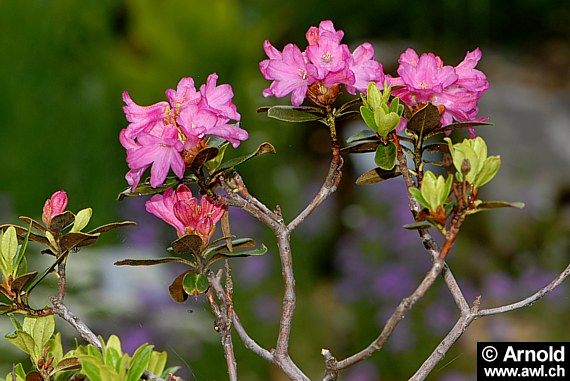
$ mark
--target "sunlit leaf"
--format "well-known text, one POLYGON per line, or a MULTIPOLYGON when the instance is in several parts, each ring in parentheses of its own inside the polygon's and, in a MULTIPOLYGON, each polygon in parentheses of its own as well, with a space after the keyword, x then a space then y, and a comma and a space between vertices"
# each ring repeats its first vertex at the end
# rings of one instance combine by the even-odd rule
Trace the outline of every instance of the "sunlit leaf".
POLYGON ((87 208, 78 212, 76 216, 75 215, 75 220, 70 232, 80 232, 86 227, 90 220, 92 215, 92 210, 91 208, 87 208))
POLYGON ((144 344, 136 350, 129 364, 127 376, 127 381, 139 381, 144 371, 147 367, 149 363, 153 350, 153 346, 151 345, 144 344))
POLYGON ((35 355, 34 354, 35 348, 35 342, 33 338, 29 333, 22 331, 17 331, 17 332, 4 336, 8 341, 23 351, 31 356, 35 355))
POLYGON ((397 165, 391 170, 387 171, 380 168, 375 168, 370 170, 359 176, 355 183, 358 185, 368 185, 378 183, 401 175, 400 167, 397 165))
POLYGON ((214 172, 218 169, 222 162, 227 148, 229 146, 229 142, 227 142, 218 147, 218 153, 215 157, 204 163, 204 164, 210 173, 214 172))

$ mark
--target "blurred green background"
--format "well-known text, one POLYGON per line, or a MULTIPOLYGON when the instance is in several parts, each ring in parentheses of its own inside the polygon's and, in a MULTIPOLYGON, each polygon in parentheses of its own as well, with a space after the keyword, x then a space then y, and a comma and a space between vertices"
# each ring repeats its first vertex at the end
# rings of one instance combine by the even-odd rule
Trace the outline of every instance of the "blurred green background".
MULTIPOLYGON (((304 48, 306 29, 331 18, 352 49, 365 40, 373 43, 386 72, 395 73, 398 55, 410 46, 421 52, 433 51, 448 64, 456 65, 468 51, 480 46, 484 55, 479 67, 488 74, 492 89, 482 99, 481 112, 497 125, 480 132, 489 141, 490 152, 502 154, 503 169, 485 197, 527 202, 524 211, 499 211, 469 220, 450 262, 469 298, 482 294, 484 307, 511 302, 543 286, 568 263, 570 248, 570 115, 570 3, 564 0, 518 1, 463 0, 350 2, 333 0, 272 2, 264 1, 118 1, 106 0, 16 1, 0 0, 0 171, 0 222, 17 222, 17 215, 39 217, 44 200, 59 188, 67 190, 71 210, 94 207, 93 226, 121 219, 134 219, 140 226, 102 240, 103 247, 72 260, 70 307, 105 337, 115 332, 133 347, 149 340, 170 353, 170 361, 190 380, 226 379, 222 352, 202 299, 178 306, 168 299, 167 286, 180 269, 130 271, 112 267, 112 261, 130 256, 159 256, 173 237, 165 223, 144 214, 143 200, 114 201, 119 191, 125 188, 125 154, 117 138, 125 123, 120 92, 127 89, 134 101, 144 106, 163 100, 166 88, 175 88, 180 77, 192 76, 199 87, 211 72, 219 73, 219 83, 231 83, 243 126, 251 135, 235 154, 246 154, 263 141, 273 142, 279 154, 252 161, 240 170, 250 190, 269 206, 280 204, 287 220, 294 216, 318 189, 328 167, 327 131, 316 125, 292 126, 272 121, 254 111, 259 106, 289 101, 262 98, 261 91, 268 86, 257 67, 264 57, 263 42, 267 38, 279 49, 291 41, 304 48)), ((401 181, 356 189, 351 180, 374 165, 369 157, 347 158, 343 186, 298 232, 293 243, 299 298, 290 353, 313 378, 322 372, 321 347, 330 348, 337 357, 346 356, 370 343, 395 305, 413 289, 430 263, 415 234, 399 228, 410 221, 401 181)), ((474 380, 476 341, 570 340, 567 325, 570 313, 567 285, 550 298, 524 311, 476 322, 429 379, 474 380)), ((343 375, 345 380, 402 380, 412 375, 458 317, 448 292, 440 283, 399 327, 386 350, 343 375)), ((235 233, 257 237, 271 248, 267 256, 235 263, 236 307, 250 333, 268 349, 275 343, 281 294, 280 273, 273 239, 259 223, 235 210, 235 233)), ((244 380, 280 380, 277 371, 242 348, 236 336, 239 372, 244 380)), ((11 363, 23 357, 4 341, 0 345, 0 376, 11 370, 11 363)), ((344 136, 361 126, 353 123, 340 128, 344 136)))

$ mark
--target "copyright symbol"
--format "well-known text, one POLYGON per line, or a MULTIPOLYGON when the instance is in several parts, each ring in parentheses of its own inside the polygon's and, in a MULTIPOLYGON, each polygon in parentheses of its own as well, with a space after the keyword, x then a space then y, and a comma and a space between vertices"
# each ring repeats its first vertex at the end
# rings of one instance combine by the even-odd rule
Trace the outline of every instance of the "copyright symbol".
POLYGON ((498 356, 498 352, 496 348, 492 346, 487 346, 482 350, 481 354, 483 359, 484 360, 488 362, 492 362, 496 360, 498 356))

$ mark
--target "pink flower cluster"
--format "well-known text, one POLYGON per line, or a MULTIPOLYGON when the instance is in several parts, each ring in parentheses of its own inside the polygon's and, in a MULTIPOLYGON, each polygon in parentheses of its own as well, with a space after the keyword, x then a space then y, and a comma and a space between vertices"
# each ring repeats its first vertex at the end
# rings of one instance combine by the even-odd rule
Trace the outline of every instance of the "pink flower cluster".
POLYGON ((171 89, 165 90, 168 100, 148 106, 137 105, 130 97, 127 91, 123 93, 123 99, 126 104, 123 108, 129 124, 120 134, 120 140, 127 152, 127 163, 130 169, 125 177, 133 192, 147 168, 151 168, 150 184, 153 188, 163 184, 170 168, 178 178, 183 178, 186 165, 182 154, 199 145, 207 135, 214 135, 227 140, 235 147, 248 138, 248 133, 234 124, 229 124, 230 120, 239 121, 240 115, 232 102, 233 94, 231 86, 226 84, 217 86, 216 82, 219 77, 212 73, 197 92, 192 78, 181 78, 176 90, 171 89))
POLYGON ((149 200, 145 204, 147 211, 160 218, 175 228, 179 237, 189 234, 195 234, 201 237, 204 243, 207 243, 215 229, 215 225, 221 218, 226 209, 223 205, 214 203, 206 196, 202 196, 199 204, 197 198, 193 197, 191 190, 186 185, 179 185, 176 190, 172 189, 165 190, 164 195, 155 195, 149 200))
POLYGON ((383 71, 382 65, 374 59, 374 47, 369 43, 365 43, 359 46, 351 53, 347 45, 340 43, 345 33, 335 30, 332 21, 326 20, 321 22, 318 28, 312 26, 306 33, 308 45, 303 53, 298 46, 291 43, 286 45, 281 53, 266 40, 264 44, 264 49, 269 59, 260 62, 259 67, 265 79, 273 81, 269 87, 262 92, 264 96, 283 97, 291 93, 291 103, 296 106, 302 105, 310 86, 316 83, 329 89, 342 84, 350 94, 355 94, 356 90, 365 92, 369 82, 376 82, 382 85, 385 77, 383 71))
POLYGON ((47 228, 49 228, 52 218, 57 215, 63 213, 66 209, 68 202, 66 191, 61 190, 54 193, 45 203, 43 207, 42 220, 47 228))
POLYGON ((482 121, 486 118, 477 118, 478 110, 478 102, 481 96, 489 87, 485 74, 475 68, 482 55, 481 51, 477 48, 472 52, 468 52, 464 60, 455 67, 444 65, 440 57, 436 56, 432 53, 423 54, 420 56, 411 48, 405 51, 399 58, 398 78, 393 78, 389 81, 391 86, 405 86, 392 91, 393 95, 401 99, 412 108, 416 105, 430 102, 435 105, 445 107, 441 119, 442 125, 450 125, 454 120, 459 122, 474 121, 482 121))

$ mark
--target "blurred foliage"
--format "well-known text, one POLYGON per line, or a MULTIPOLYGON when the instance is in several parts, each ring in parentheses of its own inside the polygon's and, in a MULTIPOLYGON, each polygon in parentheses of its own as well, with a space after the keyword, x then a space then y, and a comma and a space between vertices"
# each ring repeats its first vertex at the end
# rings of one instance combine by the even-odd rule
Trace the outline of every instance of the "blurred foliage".
MULTIPOLYGON (((92 206, 94 225, 100 224, 131 208, 132 201, 113 201, 124 186, 125 154, 118 141, 118 132, 127 125, 122 112, 121 92, 125 90, 142 106, 164 99, 164 89, 174 87, 182 76, 192 76, 200 86, 211 72, 219 73, 219 83, 231 83, 244 128, 250 132, 250 138, 234 156, 253 151, 263 140, 273 142, 278 154, 261 158, 239 170, 252 192, 270 206, 280 203, 287 220, 315 194, 328 167, 328 132, 320 125, 286 125, 254 113, 260 105, 288 103, 284 100, 264 99, 260 92, 269 85, 260 75, 257 64, 264 58, 263 41, 268 38, 278 49, 290 41, 303 46, 306 29, 330 17, 352 48, 365 39, 379 44, 376 56, 393 72, 399 52, 409 45, 435 51, 447 62, 458 62, 468 49, 491 47, 522 58, 534 57, 565 68, 565 59, 543 53, 570 42, 570 2, 563 0, 532 1, 450 0, 428 1, 382 1, 354 3, 344 0, 279 2, 224 0, 197 1, 105 0, 12 1, 0 0, 0 159, 2 175, 0 216, 14 220, 16 215, 39 216, 44 200, 59 188, 67 190, 73 211, 92 206), (385 41, 391 41, 399 51, 383 50, 385 41)), ((328 347, 341 357, 367 345, 400 297, 409 292, 429 261, 416 259, 422 245, 413 232, 402 232, 401 225, 410 222, 405 200, 397 199, 403 184, 385 184, 386 195, 377 188, 356 191, 349 180, 358 175, 348 159, 340 191, 303 225, 293 244, 299 299, 293 330, 293 358, 314 377, 322 371, 320 348, 328 347)), ((507 302, 531 280, 544 279, 544 273, 523 273, 523 269, 539 265, 555 273, 569 249, 567 216, 562 212, 500 231, 478 216, 464 226, 469 237, 459 242, 460 259, 453 254, 449 261, 473 296, 492 283, 490 277, 514 291, 490 301, 507 302), (516 257, 515 253, 544 252, 538 261, 531 255, 516 257), (490 270, 508 268, 506 276, 490 270), (505 239, 507 234, 523 239, 505 239)), ((252 229, 270 249, 266 259, 247 259, 247 265, 236 265, 236 305, 252 335, 267 348, 274 344, 281 290, 274 240, 258 223, 236 212, 236 234, 250 235, 252 229)), ((346 375, 347 380, 367 373, 374 380, 379 369, 384 380, 407 378, 447 330, 455 311, 443 287, 417 308, 398 330, 386 352, 346 375), (453 315, 437 320, 444 310, 453 315)), ((567 304, 556 307, 546 303, 520 313, 516 321, 509 316, 497 320, 510 327, 508 334, 483 320, 472 328, 477 335, 464 337, 464 344, 448 357, 457 358, 450 369, 473 372, 475 340, 501 338, 505 340, 524 339, 529 330, 541 340, 569 340, 561 321, 550 318, 570 309, 567 304)), ((192 368, 196 379, 224 379, 223 354, 215 332, 193 331, 183 341, 174 327, 171 332, 145 332, 157 349, 174 351, 184 369, 192 368)), ((99 309, 92 319, 96 332, 106 335, 105 329, 132 335, 145 316, 121 316, 99 309)), ((278 379, 276 370, 241 347, 236 337, 240 376, 248 380, 278 379)), ((205 309, 200 300, 175 311, 189 322, 205 309), (183 315, 196 308, 194 315, 183 315)), ((144 327, 153 327, 162 317, 158 311, 148 314, 144 327)), ((560 196, 560 210, 568 210, 567 197, 560 196)), ((0 354, 5 361, 20 361, 11 354, 0 354)), ((166 304, 168 279, 161 279, 166 304)), ((152 220, 156 230, 161 222, 152 220)))

